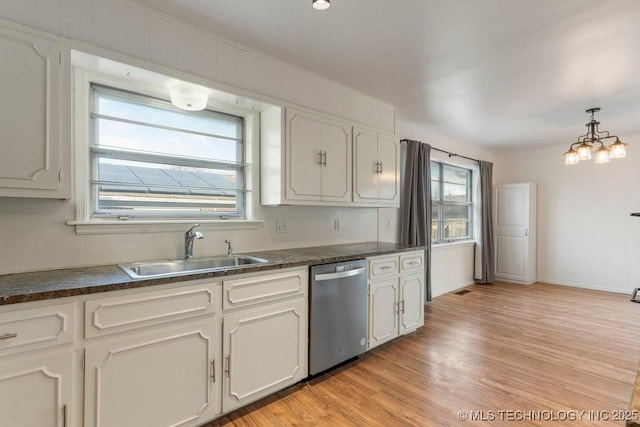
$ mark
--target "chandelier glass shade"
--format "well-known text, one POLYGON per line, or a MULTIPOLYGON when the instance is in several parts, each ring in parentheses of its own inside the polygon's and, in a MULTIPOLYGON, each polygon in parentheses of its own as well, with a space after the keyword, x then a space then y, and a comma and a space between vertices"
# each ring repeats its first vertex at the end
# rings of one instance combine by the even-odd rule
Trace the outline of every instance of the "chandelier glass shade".
POLYGON ((591 114, 590 121, 586 125, 587 129, 587 133, 579 137, 577 142, 571 144, 568 151, 564 153, 565 161, 565 165, 574 165, 583 160, 588 160, 593 157, 595 163, 607 163, 611 159, 622 158, 626 156, 626 152, 625 148, 628 144, 621 142, 617 136, 611 134, 607 131, 601 131, 599 128, 600 122, 596 121, 594 117, 595 112, 600 111, 600 108, 592 108, 585 111, 591 114), (604 143, 612 142, 609 146, 604 143))

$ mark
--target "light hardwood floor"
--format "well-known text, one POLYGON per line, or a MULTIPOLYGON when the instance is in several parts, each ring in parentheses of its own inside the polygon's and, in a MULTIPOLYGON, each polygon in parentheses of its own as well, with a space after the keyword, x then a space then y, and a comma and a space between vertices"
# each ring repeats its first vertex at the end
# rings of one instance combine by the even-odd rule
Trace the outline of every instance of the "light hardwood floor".
POLYGON ((354 362, 306 383, 298 385, 220 419, 208 426, 387 426, 414 425, 418 426, 625 425, 621 422, 595 420, 611 418, 614 410, 627 410, 640 358, 640 305, 629 302, 629 296, 539 283, 528 286, 497 283, 488 286, 475 285, 465 288, 473 292, 462 295, 446 294, 426 305, 425 328, 373 350, 354 362), (580 417, 579 413, 558 411, 586 411, 579 420, 572 422, 541 422, 523 419, 527 417, 580 417), (477 421, 462 421, 457 417, 460 410, 485 411, 476 413, 477 421), (509 416, 520 421, 508 421, 509 416))

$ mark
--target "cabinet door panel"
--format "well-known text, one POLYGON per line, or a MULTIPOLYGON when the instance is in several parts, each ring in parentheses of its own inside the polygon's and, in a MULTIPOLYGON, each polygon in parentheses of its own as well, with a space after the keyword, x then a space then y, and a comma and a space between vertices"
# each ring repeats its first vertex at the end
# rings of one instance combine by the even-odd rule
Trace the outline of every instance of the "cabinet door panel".
POLYGON ((49 39, 9 28, 0 27, 0 57, 12 59, 4 61, 0 71, 0 81, 11 83, 0 85, 0 98, 3 102, 0 107, 0 143, 3 148, 3 154, 0 158, 0 194, 12 195, 21 196, 30 194, 19 190, 52 190, 50 197, 60 196, 55 191, 61 190, 62 172, 61 122, 60 117, 62 105, 61 101, 63 82, 68 84, 67 65, 61 65, 61 55, 66 52, 53 36, 49 39))
POLYGON ((322 200, 327 201, 340 201, 349 202, 351 199, 351 131, 349 127, 345 126, 323 123, 322 128, 322 149, 325 154, 323 159, 324 163, 322 170, 322 200))
POLYGON ((58 427, 63 425, 63 420, 65 409, 68 422, 71 421, 72 412, 70 406, 72 402, 72 374, 73 358, 72 353, 67 353, 13 363, 0 363, 0 426, 23 427, 58 427))
POLYGON ((398 279, 394 278, 388 280, 371 282, 369 291, 370 295, 369 300, 369 349, 373 348, 398 336, 398 279))
POLYGON ((399 170, 400 148, 399 143, 396 138, 379 134, 378 141, 378 157, 382 163, 381 168, 382 173, 378 177, 378 199, 381 204, 391 204, 399 207, 399 170))
POLYGON ((272 306, 225 317, 223 326, 225 363, 225 375, 223 381, 223 410, 226 412, 265 396, 294 383, 306 377, 306 341, 307 327, 306 300, 301 298, 292 302, 272 306))
POLYGON ((287 175, 285 193, 287 199, 296 200, 321 200, 321 170, 322 126, 321 122, 291 110, 287 110, 286 137, 286 165, 287 175))
POLYGON ((401 302, 400 325, 400 334, 414 330, 424 324, 424 277, 421 273, 420 275, 401 276, 400 281, 400 296, 401 302))
POLYGON ((86 351, 86 377, 85 426, 92 427, 158 426, 163 425, 182 426, 195 425, 213 417, 220 412, 217 386, 213 377, 219 378, 219 373, 212 371, 219 340, 219 330, 215 321, 209 320, 195 324, 138 336, 129 336, 121 340, 99 345, 88 345, 86 351))
POLYGON ((374 203, 378 200, 378 178, 376 161, 378 163, 377 134, 363 129, 354 128, 354 153, 355 157, 354 186, 353 202, 374 203))

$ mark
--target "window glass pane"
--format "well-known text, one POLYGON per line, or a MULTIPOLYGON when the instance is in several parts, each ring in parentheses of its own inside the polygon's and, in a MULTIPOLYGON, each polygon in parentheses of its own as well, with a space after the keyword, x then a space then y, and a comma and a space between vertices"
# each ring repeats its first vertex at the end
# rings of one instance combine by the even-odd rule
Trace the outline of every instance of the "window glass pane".
POLYGON ((100 157, 97 162, 97 177, 100 182, 93 184, 97 194, 97 204, 98 212, 105 213, 116 211, 120 214, 134 213, 138 211, 151 211, 157 213, 170 213, 178 211, 195 213, 206 212, 238 213, 238 189, 239 171, 232 169, 211 169, 132 161, 100 157))
POLYGON ((439 173, 440 164, 434 161, 430 162, 430 168, 431 180, 439 181, 440 177, 440 171, 439 173))
POLYGON ((460 238, 469 236, 469 225, 468 221, 460 220, 454 221, 443 221, 443 239, 452 238, 460 238))
POLYGON ((469 214, 470 210, 469 206, 447 205, 443 205, 442 209, 443 211, 443 220, 457 220, 461 219, 465 221, 469 219, 469 214))
POLYGON ((183 157, 198 158, 228 162, 237 162, 240 143, 235 141, 182 132, 151 127, 124 122, 113 121, 108 119, 94 119, 94 126, 96 126, 97 136, 96 144, 100 146, 183 157))
POLYGON ((432 180, 431 185, 431 199, 434 200, 440 200, 440 183, 438 182, 433 182, 432 180))
POLYGON ((178 110, 168 101, 100 86, 92 86, 91 113, 91 187, 92 215, 126 215, 136 217, 190 217, 213 214, 240 215, 244 214, 244 163, 243 118, 207 110, 195 112, 178 110))
POLYGON ((470 202, 470 197, 469 190, 468 186, 464 185, 447 183, 445 182, 443 185, 443 201, 462 202, 470 202))
POLYGON ((97 89, 97 113, 116 118, 162 126, 182 129, 190 131, 232 138, 242 138, 239 118, 214 113, 207 110, 196 112, 187 112, 174 110, 168 106, 164 108, 153 105, 154 102, 163 102, 150 98, 123 93, 122 99, 108 94, 100 93, 101 89, 97 89))
POLYGON ((465 169, 450 166, 446 165, 443 165, 443 178, 444 182, 463 185, 468 186, 470 178, 470 171, 465 169))
POLYGON ((439 221, 438 214, 438 204, 434 203, 431 204, 432 217, 432 221, 431 240, 433 241, 437 241, 439 237, 438 224, 439 224, 438 219, 439 221))

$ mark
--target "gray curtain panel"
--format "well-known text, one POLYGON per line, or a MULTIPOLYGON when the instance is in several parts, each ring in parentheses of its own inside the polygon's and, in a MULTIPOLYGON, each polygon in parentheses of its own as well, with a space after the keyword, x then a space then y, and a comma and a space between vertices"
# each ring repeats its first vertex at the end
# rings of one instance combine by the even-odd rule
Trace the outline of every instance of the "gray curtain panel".
POLYGON ((402 140, 405 153, 403 173, 403 184, 401 204, 401 243, 412 245, 427 246, 425 262, 426 272, 426 300, 431 302, 431 231, 432 213, 431 209, 430 158, 431 146, 420 141, 402 140))
POLYGON ((481 215, 480 232, 482 249, 481 254, 481 259, 482 273, 481 278, 476 282, 483 284, 493 283, 495 279, 495 258, 494 235, 493 224, 492 220, 493 216, 493 208, 492 197, 493 193, 492 178, 492 162, 479 161, 481 204, 481 215))

